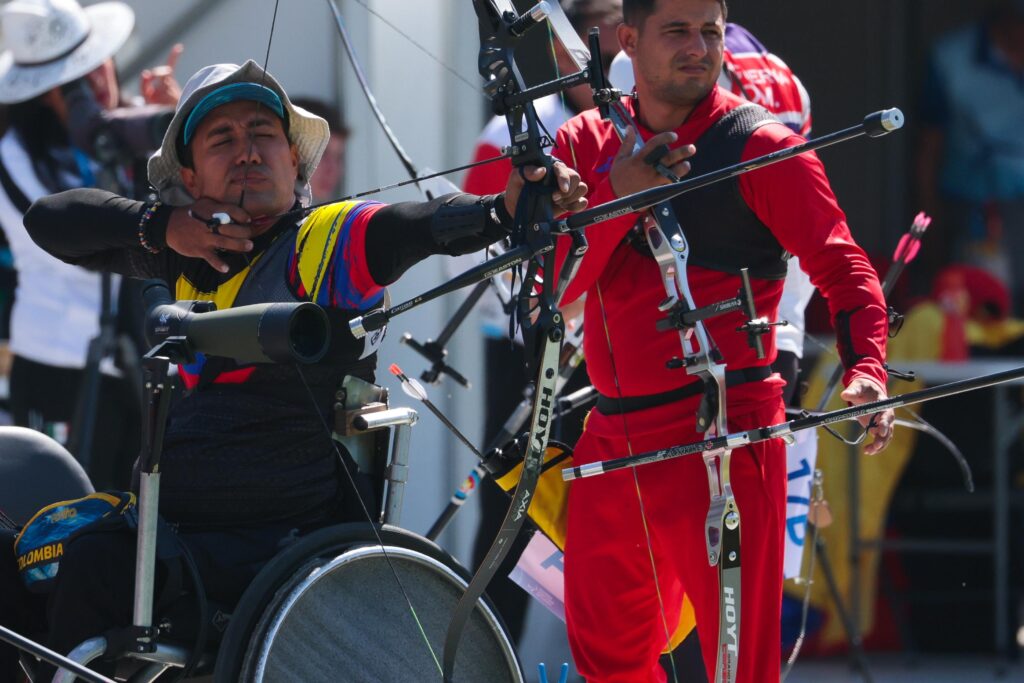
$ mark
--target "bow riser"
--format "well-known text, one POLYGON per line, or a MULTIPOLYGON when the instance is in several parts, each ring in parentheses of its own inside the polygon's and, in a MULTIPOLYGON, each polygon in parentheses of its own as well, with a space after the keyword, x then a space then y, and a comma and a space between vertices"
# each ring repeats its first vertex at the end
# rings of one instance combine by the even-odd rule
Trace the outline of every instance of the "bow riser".
MULTIPOLYGON (((545 151, 538 118, 532 100, 508 106, 509 98, 527 90, 515 61, 515 49, 518 38, 509 30, 517 15, 508 0, 473 0, 481 32, 479 71, 487 82, 485 90, 492 98, 496 111, 504 111, 511 142, 510 156, 513 165, 521 172, 524 166, 542 166, 548 171, 541 182, 527 181, 519 197, 515 212, 512 245, 531 252, 516 308, 529 360, 533 351, 531 367, 536 371, 536 390, 523 469, 499 533, 455 609, 445 639, 443 662, 443 676, 446 683, 451 682, 457 648, 464 627, 523 525, 539 479, 555 407, 556 386, 564 323, 556 301, 552 195, 553 189, 553 160, 545 151)), ((571 273, 582 253, 568 255, 565 268, 571 273)))

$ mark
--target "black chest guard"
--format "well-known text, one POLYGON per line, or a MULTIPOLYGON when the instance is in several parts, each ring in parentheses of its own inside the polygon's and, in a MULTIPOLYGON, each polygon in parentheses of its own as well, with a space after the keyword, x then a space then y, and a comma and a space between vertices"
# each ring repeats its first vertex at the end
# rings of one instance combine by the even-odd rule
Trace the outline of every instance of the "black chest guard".
MULTIPOLYGON (((757 217, 742 198, 738 176, 687 193, 670 200, 691 249, 689 263, 703 268, 736 274, 746 266, 752 277, 771 280, 785 279, 787 271, 787 254, 771 232, 757 217)), ((695 142, 696 154, 690 159, 691 169, 688 177, 694 177, 739 163, 750 134, 763 125, 779 121, 767 111, 758 105, 744 104, 729 112, 715 123, 695 142)), ((632 243, 647 250, 641 233, 632 243)))

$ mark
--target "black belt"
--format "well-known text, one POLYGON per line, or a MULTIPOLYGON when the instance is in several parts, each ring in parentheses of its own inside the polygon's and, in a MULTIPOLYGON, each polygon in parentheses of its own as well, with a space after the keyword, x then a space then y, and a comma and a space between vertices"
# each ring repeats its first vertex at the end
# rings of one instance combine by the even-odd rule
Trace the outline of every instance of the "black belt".
MULTIPOLYGON (((617 398, 603 395, 599 396, 596 405, 597 410, 606 415, 617 415, 654 407, 671 403, 684 399, 700 395, 703 391, 704 385, 702 381, 696 381, 682 387, 661 393, 641 396, 617 398)), ((747 383, 765 380, 774 372, 770 366, 755 367, 735 370, 727 370, 725 374, 727 388, 747 383)))

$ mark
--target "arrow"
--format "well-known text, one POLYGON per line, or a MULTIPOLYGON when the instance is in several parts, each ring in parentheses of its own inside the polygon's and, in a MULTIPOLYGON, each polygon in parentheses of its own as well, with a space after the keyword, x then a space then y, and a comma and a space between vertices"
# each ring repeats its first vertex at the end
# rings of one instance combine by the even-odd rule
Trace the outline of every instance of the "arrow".
POLYGON ((407 376, 397 364, 391 364, 389 371, 401 381, 403 391, 411 397, 423 403, 478 459, 483 459, 483 455, 472 443, 430 400, 424 387, 420 382, 407 376))
POLYGON ((876 401, 800 418, 782 423, 724 435, 692 443, 605 461, 601 461, 562 470, 563 480, 568 481, 602 474, 616 470, 724 448, 736 448, 776 438, 786 439, 796 432, 842 421, 850 420, 887 410, 985 388, 1024 377, 1024 366, 1015 369, 949 383, 876 401))

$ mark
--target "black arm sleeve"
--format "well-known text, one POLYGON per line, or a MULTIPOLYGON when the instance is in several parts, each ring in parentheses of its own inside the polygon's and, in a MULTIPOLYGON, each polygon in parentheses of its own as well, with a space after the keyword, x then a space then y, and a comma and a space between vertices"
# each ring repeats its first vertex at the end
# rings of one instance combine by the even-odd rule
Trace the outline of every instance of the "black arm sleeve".
POLYGON ((507 236, 511 230, 512 220, 505 209, 503 195, 480 196, 460 193, 445 195, 426 202, 404 202, 382 208, 372 216, 366 234, 366 257, 370 276, 380 285, 388 285, 396 281, 405 271, 428 256, 438 254, 456 255, 481 249, 507 236), (492 217, 492 208, 499 221, 495 222, 492 217))
MULTIPOLYGON (((99 189, 76 189, 44 197, 32 204, 24 218, 24 224, 30 236, 44 250, 66 263, 96 270, 110 271, 133 277, 165 277, 170 250, 164 249, 160 254, 151 254, 142 248, 138 239, 138 224, 144 210, 144 204, 99 189)), ((164 247, 167 224, 172 211, 171 207, 161 206, 150 220, 146 233, 148 241, 155 247, 164 247)))

